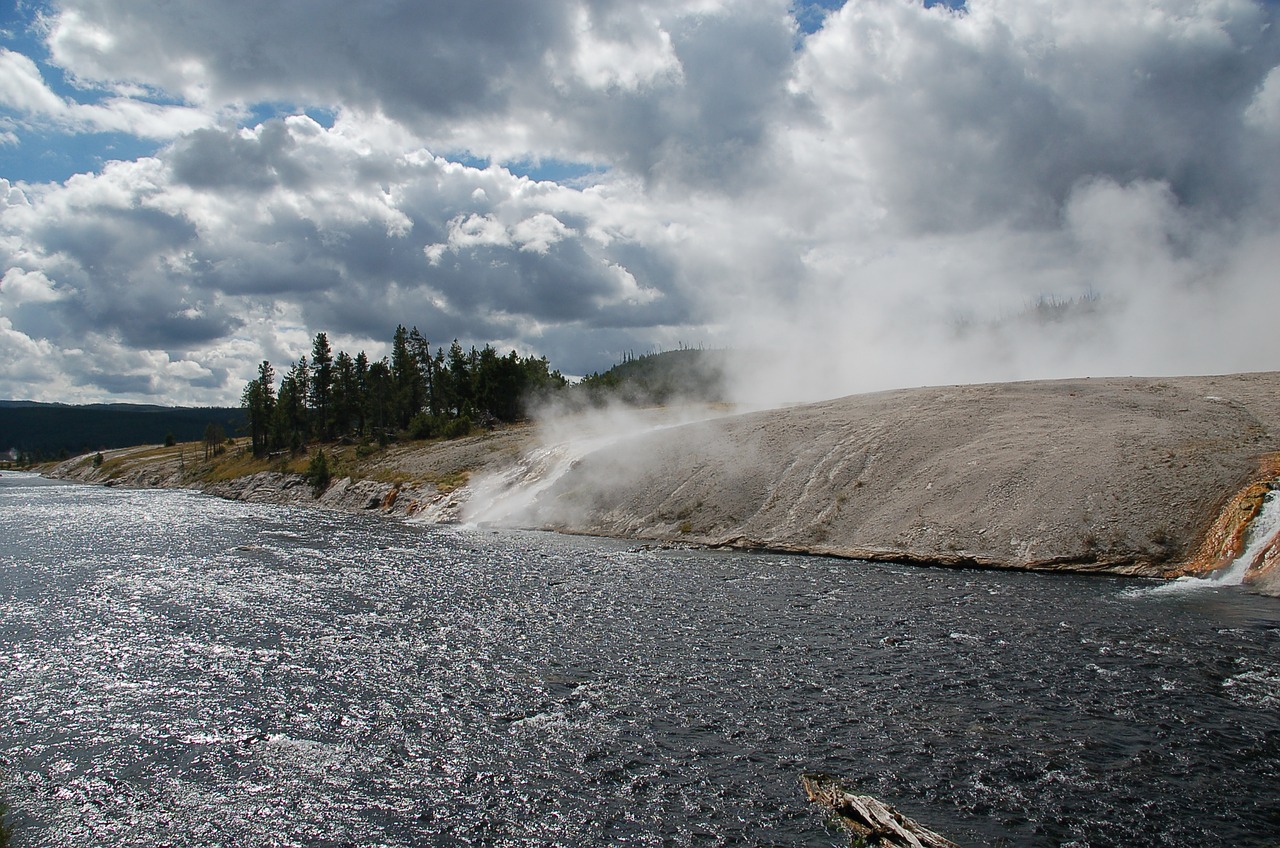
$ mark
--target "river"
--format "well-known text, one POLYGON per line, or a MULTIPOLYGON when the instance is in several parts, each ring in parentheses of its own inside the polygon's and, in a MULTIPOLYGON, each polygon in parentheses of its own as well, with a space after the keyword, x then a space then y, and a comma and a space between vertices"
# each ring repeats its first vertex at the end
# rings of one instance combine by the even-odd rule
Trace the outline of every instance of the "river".
POLYGON ((1118 579, 886 566, 810 557, 642 548, 622 542, 470 528, 425 526, 312 510, 228 502, 179 491, 129 491, 58 483, 7 472, 0 477, 0 791, 19 845, 441 846, 833 846, 841 843, 804 799, 797 780, 804 771, 834 772, 965 846, 1275 845, 1280 836, 1280 602, 1221 585, 1153 593, 1147 583, 1118 579))

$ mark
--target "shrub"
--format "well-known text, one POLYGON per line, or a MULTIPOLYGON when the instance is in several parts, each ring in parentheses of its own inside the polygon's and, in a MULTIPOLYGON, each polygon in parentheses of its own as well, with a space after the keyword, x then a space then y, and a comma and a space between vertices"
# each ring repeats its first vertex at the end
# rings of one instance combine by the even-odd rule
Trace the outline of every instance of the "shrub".
POLYGON ((471 419, 468 417, 460 417, 451 420, 445 425, 441 434, 445 439, 454 439, 463 437, 468 435, 472 432, 473 426, 471 419))
POLYGON ((435 438, 454 439, 468 435, 474 430, 474 423, 469 415, 453 418, 443 415, 430 415, 424 412, 420 412, 412 418, 406 432, 409 438, 415 440, 423 440, 435 438))
POLYGON ((419 412, 410 420, 407 433, 409 438, 415 440, 423 440, 433 438, 439 433, 443 421, 441 416, 433 416, 423 412, 419 412))
POLYGON ((304 476, 307 482, 311 485, 314 494, 317 498, 327 487, 331 478, 331 473, 326 456, 322 450, 317 450, 310 462, 304 476))

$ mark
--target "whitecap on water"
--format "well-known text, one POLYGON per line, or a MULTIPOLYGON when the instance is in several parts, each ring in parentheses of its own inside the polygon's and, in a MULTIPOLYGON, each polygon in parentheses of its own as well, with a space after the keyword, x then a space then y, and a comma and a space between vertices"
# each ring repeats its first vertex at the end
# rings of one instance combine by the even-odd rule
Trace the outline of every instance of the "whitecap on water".
POLYGON ((1235 700, 1248 706, 1270 709, 1280 709, 1280 675, 1273 670, 1252 665, 1249 669, 1224 680, 1222 685, 1227 694, 1235 700))

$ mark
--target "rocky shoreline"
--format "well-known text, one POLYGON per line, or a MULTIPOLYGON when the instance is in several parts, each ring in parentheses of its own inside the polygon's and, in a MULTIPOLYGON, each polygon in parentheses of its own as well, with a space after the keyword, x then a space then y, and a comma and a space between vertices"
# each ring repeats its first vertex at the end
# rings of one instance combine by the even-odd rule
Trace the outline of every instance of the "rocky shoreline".
MULTIPOLYGON (((49 475, 117 485, 191 487, 238 500, 306 504, 439 521, 466 519, 468 500, 493 499, 525 486, 529 495, 486 519, 515 526, 652 541, 790 551, 863 559, 970 567, 1097 572, 1164 578, 1204 575, 1234 560, 1244 546, 1244 530, 1280 474, 1280 371, 1208 377, 1089 379, 907 389, 713 419, 655 430, 580 451, 553 473, 518 470, 552 439, 534 428, 513 428, 451 443, 396 447, 368 459, 357 476, 336 478, 318 497, 300 475, 268 472, 210 483, 170 459, 93 465, 86 456, 58 465, 49 475), (467 482, 441 487, 440 478, 467 482)), ((1259 555, 1245 580, 1255 591, 1280 595, 1279 537, 1259 555)), ((575 427, 559 427, 560 439, 575 439, 575 427)))

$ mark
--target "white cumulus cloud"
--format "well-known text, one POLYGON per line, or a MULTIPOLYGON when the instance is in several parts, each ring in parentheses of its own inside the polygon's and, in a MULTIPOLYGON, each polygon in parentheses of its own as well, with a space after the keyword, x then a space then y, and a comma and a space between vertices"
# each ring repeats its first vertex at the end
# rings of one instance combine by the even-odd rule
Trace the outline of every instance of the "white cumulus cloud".
POLYGON ((47 385, 118 396, 233 403, 259 359, 296 360, 317 330, 378 355, 396 323, 416 324, 434 343, 491 341, 545 355, 570 374, 604 369, 623 352, 686 343, 768 350, 779 380, 757 371, 742 384, 778 400, 908 384, 1083 374, 1202 372, 1276 367, 1280 344, 1273 332, 1244 333, 1275 300, 1266 270, 1280 243, 1276 145, 1280 140, 1280 48, 1275 5, 1253 0, 970 0, 961 10, 910 0, 848 1, 807 35, 788 0, 559 0, 473 4, 387 0, 372 6, 314 0, 303 15, 289 4, 59 0, 42 20, 47 58, 0 51, 3 152, 25 151, 30 132, 116 132, 163 141, 154 154, 95 167, 62 183, 0 185, 0 313, 12 343, 44 346, 47 385), (66 95, 42 78, 41 67, 57 67, 76 90, 66 95), (815 385, 795 378, 827 362, 815 385))

